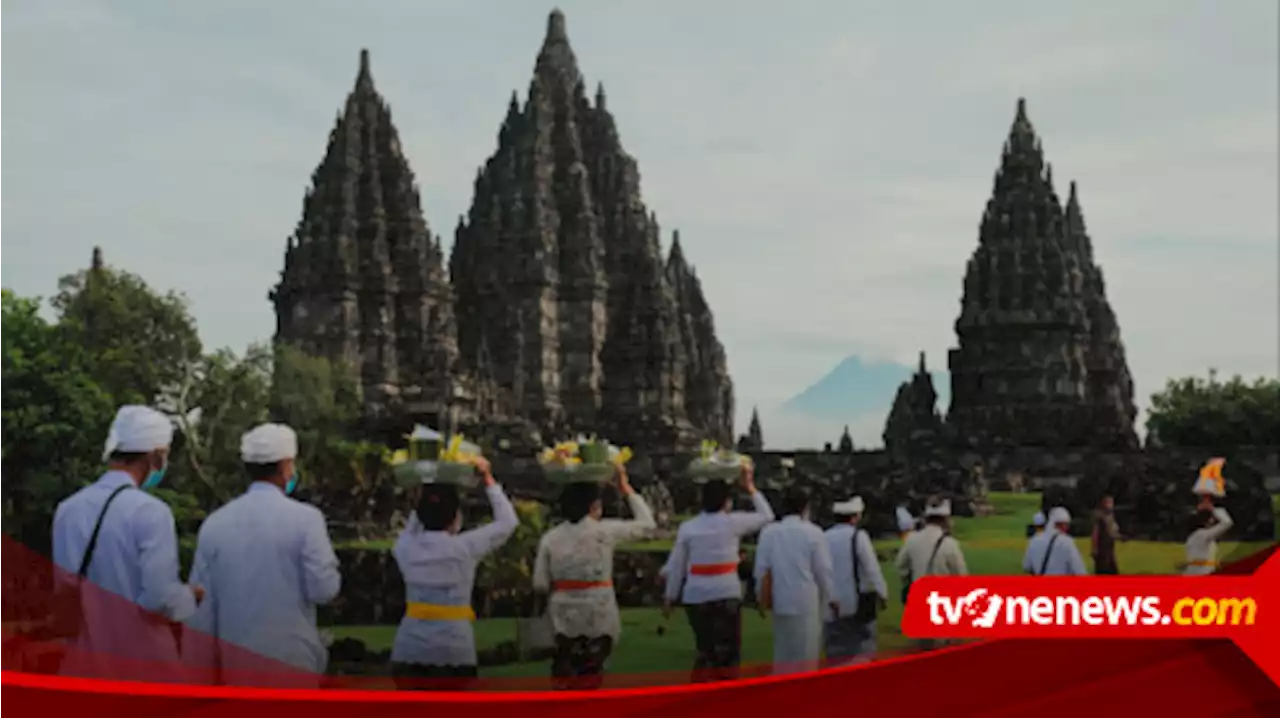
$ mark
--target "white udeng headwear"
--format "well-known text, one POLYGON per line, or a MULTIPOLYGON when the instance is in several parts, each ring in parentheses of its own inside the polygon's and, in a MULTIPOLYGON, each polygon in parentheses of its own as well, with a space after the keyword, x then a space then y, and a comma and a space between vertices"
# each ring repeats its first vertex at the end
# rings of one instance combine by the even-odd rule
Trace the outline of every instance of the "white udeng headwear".
POLYGON ((1056 525, 1062 523, 1070 523, 1071 519, 1071 516, 1068 510, 1063 507, 1055 507, 1049 512, 1048 521, 1051 524, 1056 525))
POLYGON ((1042 527, 1046 525, 1046 515, 1042 512, 1037 512, 1032 519, 1032 525, 1038 527, 1042 527))
POLYGON ((944 500, 939 505, 933 506, 926 506, 923 516, 930 517, 949 517, 951 514, 951 504, 950 500, 944 500))
POLYGON ((850 516, 863 513, 865 506, 864 502, 860 496, 855 496, 846 501, 835 503, 832 508, 834 514, 841 515, 850 516))
POLYGON ((106 460, 113 452, 146 453, 170 446, 173 436, 174 428, 170 419, 155 409, 138 405, 125 405, 119 409, 112 423, 104 446, 103 459, 106 460))
POLYGON ((297 437, 293 429, 283 424, 268 423, 257 426, 244 434, 241 441, 241 456, 244 463, 269 464, 288 459, 296 458, 298 450, 297 437))
POLYGON ((912 531, 915 527, 915 520, 905 506, 899 506, 896 510, 896 516, 898 527, 900 532, 905 532, 912 531))

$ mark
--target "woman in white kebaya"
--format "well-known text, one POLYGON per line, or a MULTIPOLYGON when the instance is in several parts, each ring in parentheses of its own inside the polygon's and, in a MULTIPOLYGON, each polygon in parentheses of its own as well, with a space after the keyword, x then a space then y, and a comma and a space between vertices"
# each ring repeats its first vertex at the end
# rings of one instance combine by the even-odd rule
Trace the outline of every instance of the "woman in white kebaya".
POLYGON ((1197 512, 1197 527, 1191 534, 1185 543, 1186 561, 1184 568, 1184 576, 1200 576, 1212 574, 1217 570, 1217 541, 1232 528, 1233 522, 1228 512, 1222 507, 1202 508, 1197 512))
POLYGON ((477 677, 477 657, 472 626, 475 617, 471 602, 477 563, 504 544, 519 525, 514 507, 492 475, 488 461, 477 459, 477 471, 481 473, 494 516, 493 522, 462 532, 459 489, 449 484, 424 484, 416 511, 398 539, 392 552, 404 580, 406 593, 406 613, 398 627, 391 654, 393 674, 399 686, 406 689, 465 688, 477 677))

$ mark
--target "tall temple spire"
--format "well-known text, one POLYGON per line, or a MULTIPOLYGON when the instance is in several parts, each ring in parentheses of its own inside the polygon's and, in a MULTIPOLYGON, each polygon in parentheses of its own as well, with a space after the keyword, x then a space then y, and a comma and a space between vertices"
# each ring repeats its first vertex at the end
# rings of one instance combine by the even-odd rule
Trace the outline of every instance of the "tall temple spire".
POLYGON ((104 266, 102 250, 99 246, 95 246, 92 252, 90 269, 93 271, 98 271, 102 270, 104 266))
POLYGON ((304 351, 348 363, 358 369, 367 413, 382 414, 427 396, 438 402, 445 395, 456 352, 450 292, 444 274, 442 258, 422 212, 415 177, 404 154, 388 105, 374 86, 367 49, 360 51, 357 77, 331 132, 325 153, 304 196, 302 216, 287 244, 284 270, 271 298, 277 309, 277 340, 297 345, 304 351))

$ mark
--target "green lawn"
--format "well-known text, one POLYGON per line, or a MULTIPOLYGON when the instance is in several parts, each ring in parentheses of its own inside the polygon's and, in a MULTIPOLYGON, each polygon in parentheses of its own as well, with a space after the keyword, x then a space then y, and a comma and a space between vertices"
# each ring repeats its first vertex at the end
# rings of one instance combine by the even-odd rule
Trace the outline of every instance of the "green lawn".
MULTIPOLYGON (((982 575, 1020 574, 1025 543, 1025 527, 1041 504, 1039 494, 1000 494, 990 496, 995 514, 980 518, 955 518, 952 532, 961 541, 970 573, 982 575)), ((609 664, 609 672, 635 674, 685 670, 690 667, 694 649, 693 635, 682 613, 675 615, 665 635, 655 633, 661 619, 657 608, 622 610, 623 634, 609 664)), ((892 562, 901 541, 892 539, 875 542, 890 593, 889 608, 878 620, 880 650, 904 649, 910 643, 899 631, 902 608, 899 599, 900 581, 892 562)), ((1184 554, 1181 543, 1135 542, 1119 543, 1116 556, 1123 573, 1172 573, 1184 554)), ((768 663, 772 657, 771 631, 768 622, 751 609, 743 613, 743 663, 768 663)), ((332 628, 336 638, 351 637, 363 640, 371 650, 388 650, 395 631, 395 626, 345 626, 332 628)), ((478 649, 515 639, 515 622, 511 619, 487 619, 474 624, 478 649)), ((547 664, 537 661, 481 670, 484 677, 521 677, 546 676, 547 664)), ((1219 548, 1221 557, 1241 556, 1267 544, 1223 542, 1219 548)), ((650 541, 633 544, 619 549, 663 552, 670 548, 670 542, 650 541)), ((1076 539, 1088 563, 1089 539, 1076 539)))

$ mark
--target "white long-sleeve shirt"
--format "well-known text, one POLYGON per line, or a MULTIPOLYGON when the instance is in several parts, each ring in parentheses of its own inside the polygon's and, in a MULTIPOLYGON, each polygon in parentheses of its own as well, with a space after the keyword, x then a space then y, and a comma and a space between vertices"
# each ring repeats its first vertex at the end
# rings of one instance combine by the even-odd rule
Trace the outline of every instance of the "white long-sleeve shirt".
POLYGON ((1057 576, 1082 576, 1089 574, 1081 555, 1072 537, 1055 528, 1050 528, 1031 539, 1024 554, 1023 570, 1034 575, 1057 576), (1050 551, 1047 564, 1045 562, 1046 551, 1050 551), (1042 564, 1045 570, 1041 574, 1042 564))
POLYGON ((1185 544, 1187 566, 1184 571, 1185 576, 1199 576, 1213 574, 1217 569, 1217 540, 1227 533, 1233 526, 1233 519, 1223 507, 1218 507, 1213 510, 1218 522, 1211 527, 1198 529, 1191 533, 1185 544))
POLYGON ((763 493, 757 491, 750 494, 755 511, 745 511, 703 513, 682 523, 663 571, 666 580, 665 595, 667 600, 674 602, 682 598, 684 604, 698 604, 727 599, 741 599, 742 587, 736 568, 739 561, 740 539, 760 530, 776 518, 763 493), (734 565, 734 570, 715 574, 690 573, 695 566, 725 566, 734 565))
MULTIPOLYGON (((825 538, 832 562, 835 599, 839 604, 841 616, 853 616, 857 610, 860 592, 874 592, 887 600, 887 586, 869 534, 848 523, 843 523, 832 527, 825 532, 825 538), (858 565, 857 570, 857 585, 855 586, 853 561, 855 548, 855 530, 858 565)), ((830 612, 824 612, 825 620, 831 620, 830 612)))
POLYGON ((921 529, 909 535, 902 545, 896 560, 896 566, 904 581, 913 581, 926 575, 968 575, 967 566, 958 542, 954 537, 946 536, 944 530, 936 524, 928 524, 921 529), (938 549, 934 555, 935 545, 938 549))
MULTIPOLYGON (((288 497, 277 485, 257 481, 244 493, 209 515, 200 527, 191 580, 206 589, 205 599, 187 625, 229 646, 216 657, 226 671, 241 673, 227 679, 229 683, 255 680, 253 673, 265 671, 257 656, 269 658, 304 672, 323 673, 329 657, 316 626, 316 606, 330 603, 342 587, 338 561, 331 545, 324 516, 317 508, 288 497)), ((189 664, 210 660, 212 656, 187 653, 189 664)), ((191 641, 194 650, 205 652, 211 644, 208 640, 191 641)))
MULTIPOLYGON (((477 564, 508 540, 518 525, 518 517, 512 504, 498 484, 485 488, 495 517, 492 522, 458 534, 424 530, 414 514, 400 535, 393 550, 393 554, 405 583, 406 602, 446 606, 470 606, 477 564)), ((400 621, 391 652, 391 661, 431 666, 475 666, 477 659, 472 623, 464 620, 422 620, 406 616, 400 621)))
POLYGON ((621 632, 619 613, 613 584, 570 590, 554 590, 556 582, 612 582, 613 556, 616 544, 643 537, 657 526, 648 506, 638 493, 633 492, 626 497, 634 518, 630 520, 608 519, 597 520, 587 517, 577 522, 560 524, 542 536, 536 557, 532 584, 537 592, 551 593, 547 608, 554 633, 570 637, 612 637, 616 642, 621 632))
POLYGON ((781 616, 812 615, 816 612, 830 613, 824 608, 828 602, 836 600, 831 558, 822 529, 809 521, 793 515, 766 527, 761 533, 756 551, 755 578, 759 586, 767 572, 771 577, 773 612, 781 616))
POLYGON ((179 562, 175 523, 171 510, 164 502, 140 490, 128 473, 110 470, 92 484, 76 492, 56 506, 52 529, 53 557, 63 580, 75 578, 97 521, 110 494, 121 486, 127 487, 112 502, 103 519, 96 549, 86 576, 89 583, 81 592, 84 619, 80 634, 73 640, 71 652, 61 668, 62 674, 121 680, 181 680, 162 674, 167 666, 178 667, 178 647, 170 627, 149 618, 129 605, 134 603, 148 613, 174 621, 186 620, 197 608, 193 593, 179 578, 179 562))

